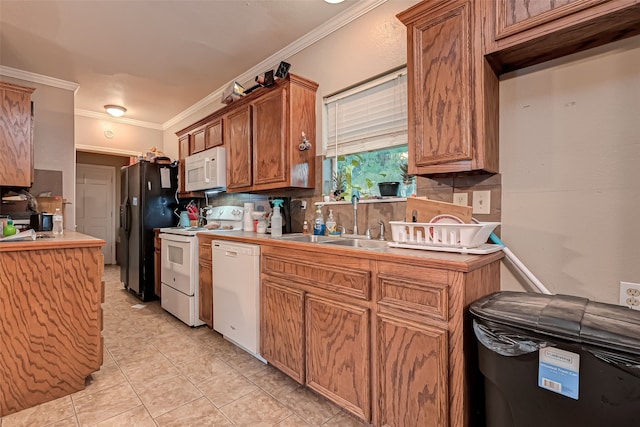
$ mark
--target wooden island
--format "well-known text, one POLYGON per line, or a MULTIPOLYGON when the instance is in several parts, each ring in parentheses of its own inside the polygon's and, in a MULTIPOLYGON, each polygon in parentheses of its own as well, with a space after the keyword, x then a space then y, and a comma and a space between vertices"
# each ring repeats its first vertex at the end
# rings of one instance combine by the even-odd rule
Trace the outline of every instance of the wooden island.
POLYGON ((87 376, 101 368, 103 354, 102 323, 102 303, 104 299, 104 285, 102 278, 104 263, 101 247, 105 244, 104 240, 65 230, 64 236, 26 241, 0 242, 0 417, 82 390, 87 376))

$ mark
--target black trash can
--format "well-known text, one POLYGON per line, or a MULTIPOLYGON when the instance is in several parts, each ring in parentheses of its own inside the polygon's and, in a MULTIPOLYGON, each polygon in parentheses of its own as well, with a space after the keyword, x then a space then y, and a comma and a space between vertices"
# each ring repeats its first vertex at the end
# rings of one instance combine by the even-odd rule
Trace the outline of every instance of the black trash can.
POLYGON ((478 365, 484 385, 485 423, 486 427, 558 427, 577 426, 640 427, 640 312, 619 306, 594 302, 584 298, 562 295, 546 295, 518 292, 498 292, 474 302, 470 308, 478 349, 478 365))

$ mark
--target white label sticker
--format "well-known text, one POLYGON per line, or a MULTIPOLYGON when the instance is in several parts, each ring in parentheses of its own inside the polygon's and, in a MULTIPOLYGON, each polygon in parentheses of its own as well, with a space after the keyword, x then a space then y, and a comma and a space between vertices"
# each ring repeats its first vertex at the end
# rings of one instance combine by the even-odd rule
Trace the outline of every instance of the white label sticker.
POLYGON ((136 197, 132 197, 132 204, 133 206, 137 206, 138 204, 138 198, 136 197))
POLYGON ((169 168, 162 168, 160 169, 161 175, 161 188, 171 188, 170 172, 169 168))
POLYGON ((538 386, 545 389, 571 398, 577 400, 579 393, 579 370, 580 358, 579 354, 574 353, 554 347, 548 347, 539 349, 539 365, 538 386))

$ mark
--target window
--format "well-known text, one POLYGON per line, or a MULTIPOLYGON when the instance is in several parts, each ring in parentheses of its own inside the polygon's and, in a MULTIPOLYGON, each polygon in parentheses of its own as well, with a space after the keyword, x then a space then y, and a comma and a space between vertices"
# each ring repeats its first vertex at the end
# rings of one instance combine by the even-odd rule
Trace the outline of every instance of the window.
POLYGON ((402 165, 407 163, 407 84, 406 67, 328 97, 324 99, 324 152, 326 159, 324 170, 326 194, 333 194, 338 181, 346 185, 339 190, 337 195, 349 196, 357 189, 363 197, 379 195, 377 183, 395 181, 402 183, 408 179, 402 170, 402 165))

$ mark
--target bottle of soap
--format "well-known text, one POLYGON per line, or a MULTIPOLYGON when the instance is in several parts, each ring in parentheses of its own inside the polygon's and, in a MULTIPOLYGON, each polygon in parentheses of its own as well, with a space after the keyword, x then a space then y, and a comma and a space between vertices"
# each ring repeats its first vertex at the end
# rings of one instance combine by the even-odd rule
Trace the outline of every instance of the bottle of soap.
POLYGON ((335 235, 336 233, 336 229, 337 225, 335 219, 333 215, 332 209, 329 209, 329 214, 326 221, 326 230, 328 235, 335 235))
POLYGON ((318 206, 316 210, 314 222, 313 234, 316 235, 325 235, 325 223, 323 214, 321 210, 321 206, 318 206))
POLYGON ((16 234, 17 230, 15 226, 13 224, 13 220, 9 218, 8 220, 7 218, 7 223, 3 228, 3 236, 7 237, 8 236, 16 234))
POLYGON ((271 237, 282 237, 282 217, 280 212, 280 208, 283 204, 283 200, 279 199, 273 199, 273 212, 271 218, 271 237))

